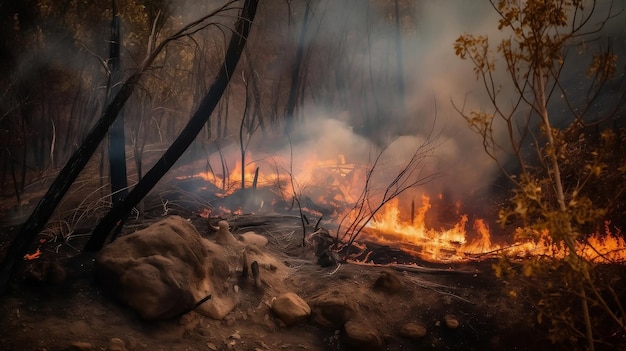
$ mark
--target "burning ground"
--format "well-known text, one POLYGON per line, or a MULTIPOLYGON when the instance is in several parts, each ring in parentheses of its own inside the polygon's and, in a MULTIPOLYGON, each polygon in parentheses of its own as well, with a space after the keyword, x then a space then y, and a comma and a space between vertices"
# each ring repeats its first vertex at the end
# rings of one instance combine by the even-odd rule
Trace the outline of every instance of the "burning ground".
MULTIPOLYGON (((217 235, 211 228, 221 219, 227 220, 235 237, 252 230, 269 240, 259 255, 275 262, 276 271, 261 268, 261 290, 257 289, 252 278, 241 281, 241 254, 237 250, 226 260, 229 273, 219 285, 220 297, 237 297, 226 316, 215 319, 196 310, 165 320, 145 321, 135 309, 107 294, 93 274, 94 257, 79 252, 86 239, 79 227, 90 227, 87 219, 75 227, 76 231, 65 235, 44 231, 31 252, 40 251, 38 258, 26 261, 1 306, 4 316, 1 339, 7 350, 119 349, 120 339, 128 350, 362 350, 364 344, 388 350, 426 349, 445 350, 539 350, 570 349, 571 345, 553 345, 537 317, 536 298, 521 280, 503 280, 496 278, 494 268, 503 249, 510 249, 515 260, 512 269, 522 273, 522 261, 528 257, 545 256, 550 245, 523 248, 522 243, 507 243, 490 237, 484 221, 471 219, 463 213, 463 204, 443 201, 445 197, 418 197, 412 200, 391 201, 364 230, 350 250, 341 252, 330 261, 319 260, 333 241, 340 211, 346 197, 331 190, 347 187, 339 181, 344 174, 361 167, 338 158, 337 163, 318 168, 336 175, 334 186, 328 188, 327 197, 302 195, 300 199, 308 224, 302 222, 297 206, 281 195, 276 178, 265 184, 258 180, 270 178, 258 171, 256 193, 247 193, 240 190, 220 193, 225 184, 209 181, 222 176, 207 174, 200 162, 183 166, 144 201, 146 216, 129 221, 123 233, 124 237, 161 220, 179 216, 190 220, 204 240, 215 242, 217 235), (297 294, 311 309, 311 315, 289 326, 271 309, 275 299, 286 293, 297 294), (445 207, 448 216, 432 215, 445 207), (244 209, 245 203, 256 210, 244 209), (307 234, 303 243, 303 228, 307 234)), ((603 336, 615 344, 624 336, 619 331, 607 330, 603 336)), ((546 273, 535 278, 538 283, 549 284, 555 277, 546 273)), ((86 200, 68 198, 65 205, 76 210, 77 204, 86 200)), ((605 264, 597 269, 623 270, 623 265, 605 264)), ((608 250, 623 253, 623 243, 616 239, 617 247, 608 250)), ((613 285, 616 290, 624 289, 624 280, 616 280, 613 285)), ((3 248, 13 232, 6 228, 3 248)), ((161 303, 146 301, 147 306, 158 308, 161 303)), ((227 180, 236 189, 235 180, 227 180)), ((255 166, 249 175, 254 179, 255 166)))

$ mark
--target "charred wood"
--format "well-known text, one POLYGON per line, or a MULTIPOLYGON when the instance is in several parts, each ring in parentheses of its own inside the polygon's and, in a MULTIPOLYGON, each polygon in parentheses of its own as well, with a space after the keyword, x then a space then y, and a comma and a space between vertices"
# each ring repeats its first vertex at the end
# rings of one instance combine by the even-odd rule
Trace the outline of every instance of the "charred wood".
POLYGON ((132 208, 140 202, 146 195, 169 170, 185 151, 203 128, 227 87, 243 51, 249 33, 255 16, 258 0, 246 0, 241 11, 241 15, 235 26, 235 30, 230 41, 223 64, 212 85, 192 117, 180 134, 159 160, 145 175, 123 201, 114 206, 100 222, 94 231, 85 247, 85 251, 99 251, 103 246, 110 232, 116 227, 123 225, 132 208))

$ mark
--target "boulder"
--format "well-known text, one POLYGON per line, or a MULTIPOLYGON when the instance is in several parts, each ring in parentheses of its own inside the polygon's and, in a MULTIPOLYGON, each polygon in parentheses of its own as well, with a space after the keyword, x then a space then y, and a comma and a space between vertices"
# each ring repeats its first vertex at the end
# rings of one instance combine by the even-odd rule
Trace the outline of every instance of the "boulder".
POLYGON ((344 327, 346 344, 356 350, 382 350, 384 345, 383 340, 378 330, 367 323, 363 321, 351 320, 345 323, 344 327))
POLYGON ((274 313, 288 326, 304 321, 311 313, 311 309, 307 303, 299 296, 292 292, 288 292, 281 295, 273 301, 271 308, 274 313))
POLYGON ((322 293, 313 299, 310 304, 312 313, 312 321, 323 328, 338 329, 342 328, 346 322, 352 318, 358 312, 358 305, 349 297, 343 293, 336 290, 322 293))
POLYGON ((195 303, 216 290, 213 286, 221 286, 210 278, 219 279, 220 275, 213 271, 213 267, 228 267, 227 263, 220 262, 225 260, 221 247, 203 239, 192 224, 179 216, 171 216, 144 229, 119 238, 102 249, 96 258, 95 265, 96 277, 102 288, 138 312, 141 317, 149 320, 170 318, 181 314, 192 308, 195 303))

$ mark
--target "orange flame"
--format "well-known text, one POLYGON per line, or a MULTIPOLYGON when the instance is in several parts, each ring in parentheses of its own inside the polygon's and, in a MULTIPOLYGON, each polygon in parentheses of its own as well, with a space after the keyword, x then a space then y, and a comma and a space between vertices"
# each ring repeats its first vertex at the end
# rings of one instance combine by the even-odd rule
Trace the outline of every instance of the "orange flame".
MULTIPOLYGON (((399 218, 400 211, 397 198, 386 204, 381 212, 369 225, 364 235, 370 240, 376 240, 388 243, 408 243, 413 245, 417 248, 403 248, 413 254, 417 254, 422 259, 439 262, 455 262, 494 256, 501 253, 510 257, 547 256, 555 258, 564 258, 567 254, 567 249, 555 244, 547 231, 538 234, 538 239, 534 240, 520 241, 510 244, 497 244, 492 242, 492 236, 485 222, 481 219, 475 220, 473 224, 473 240, 468 240, 468 234, 465 228, 468 221, 467 215, 461 215, 457 223, 450 229, 442 228, 438 230, 426 227, 426 215, 431 206, 429 196, 422 195, 422 205, 416 212, 411 223, 402 222, 399 218)), ((578 243, 576 250, 578 255, 590 261, 598 263, 621 262, 626 262, 626 241, 617 233, 612 233, 610 229, 610 223, 606 222, 604 234, 595 233, 588 238, 585 243, 578 243)))
MULTIPOLYGON (((483 219, 474 220, 471 227, 466 230, 469 220, 467 214, 461 214, 455 224, 449 228, 428 228, 426 218, 432 202, 428 196, 422 194, 420 207, 412 210, 412 219, 401 221, 399 201, 395 199, 387 203, 368 225, 362 234, 366 239, 400 247, 405 250, 426 260, 441 262, 463 261, 491 257, 503 253, 512 257, 545 256, 560 258, 566 257, 567 250, 555 244, 547 232, 536 233, 536 240, 528 240, 511 243, 494 243, 490 230, 483 219)), ((367 181, 367 172, 365 168, 349 162, 340 154, 336 158, 324 160, 317 158, 313 153, 298 167, 285 167, 283 161, 277 156, 265 159, 268 161, 250 162, 242 168, 241 161, 233 162, 234 166, 227 169, 226 175, 203 172, 197 175, 210 182, 223 191, 219 196, 226 196, 241 188, 242 176, 243 171, 245 187, 251 187, 257 176, 257 187, 274 187, 285 201, 294 197, 293 190, 309 196, 315 204, 333 207, 336 215, 348 212, 367 181), (293 180, 297 184, 295 190, 290 184, 293 180)), ((595 262, 626 262, 626 243, 619 233, 612 233, 607 222, 604 234, 596 233, 589 237, 586 243, 577 245, 577 254, 595 262)), ((225 213, 239 213, 223 208, 214 211, 225 213)), ((440 193, 437 198, 440 202, 445 197, 440 193)), ((458 212, 461 203, 456 203, 458 212)), ((253 159, 249 154, 246 159, 253 159)), ((202 215, 210 216, 210 212, 202 215)))
POLYGON ((27 254, 23 256, 24 260, 29 260, 27 261, 34 260, 40 257, 41 253, 40 249, 38 247, 35 252, 31 254, 27 254))

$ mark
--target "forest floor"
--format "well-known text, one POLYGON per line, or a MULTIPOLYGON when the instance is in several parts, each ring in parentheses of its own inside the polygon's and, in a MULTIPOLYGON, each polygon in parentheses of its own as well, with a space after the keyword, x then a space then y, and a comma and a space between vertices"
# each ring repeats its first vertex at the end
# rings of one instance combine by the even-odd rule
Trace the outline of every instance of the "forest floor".
MULTIPOLYGON (((324 329, 309 321, 287 327, 270 310, 272 296, 245 295, 238 306, 223 320, 214 320, 193 312, 168 321, 144 322, 131 310, 103 294, 95 282, 92 271, 93 257, 86 254, 71 254, 71 248, 61 247, 58 251, 44 243, 40 260, 57 260, 69 275, 61 285, 32 284, 18 277, 0 303, 0 312, 4 317, 0 325, 0 341, 3 350, 64 350, 68 349, 115 350, 113 338, 121 339, 128 350, 361 350, 346 344, 343 329, 324 329)), ((444 270, 425 273, 396 270, 403 287, 392 293, 374 289, 375 280, 390 268, 351 264, 320 268, 312 251, 298 247, 301 237, 282 235, 279 243, 271 239, 268 251, 283 261, 291 270, 283 284, 307 301, 315 296, 331 291, 338 291, 346 294, 358 304, 362 321, 375 327, 381 334, 386 350, 522 350, 555 349, 531 328, 533 312, 524 302, 509 296, 505 285, 494 277, 490 261, 453 266, 430 266, 444 270), (426 328, 426 336, 416 340, 403 337, 398 332, 406 323, 418 323, 426 328), (446 318, 458 321, 457 327, 447 325, 446 318)), ((69 244, 80 246, 77 238, 69 244)), ((24 262, 24 266, 35 263, 24 262)))
MULTIPOLYGON (((88 230, 97 219, 91 211, 80 218, 94 217, 91 222, 85 219, 70 235, 57 235, 51 230, 42 231, 32 249, 39 247, 42 256, 34 260, 22 262, 6 293, 0 300, 0 349, 5 350, 326 350, 362 350, 362 346, 351 346, 343 328, 323 328, 310 320, 286 327, 269 307, 274 296, 242 290, 240 302, 223 320, 214 320, 193 311, 171 320, 152 322, 143 321, 134 311, 105 295, 95 281, 93 270, 94 255, 80 252, 88 236, 88 230), (58 263, 68 275, 59 285, 45 282, 34 283, 26 276, 30 266, 43 261, 58 263)), ((516 288, 494 276, 491 260, 452 264, 437 264, 415 260, 420 267, 430 267, 433 271, 404 269, 400 266, 383 267, 353 263, 320 267, 312 247, 302 247, 302 229, 299 217, 292 215, 268 213, 257 217, 253 215, 227 218, 233 223, 256 223, 253 228, 235 225, 232 232, 252 230, 269 238, 267 252, 290 268, 282 283, 287 289, 308 301, 324 293, 337 292, 349 297, 358 306, 359 322, 373 327, 381 337, 385 350, 571 350, 571 345, 554 345, 549 342, 544 328, 536 327, 537 314, 531 301, 510 293, 516 288), (374 289, 375 283, 382 273, 392 271, 399 279, 402 286, 390 292, 374 289), (418 338, 405 337, 400 331, 408 322, 424 326, 425 335, 418 338)), ((188 206, 175 206, 183 202, 161 192, 145 204, 147 216, 131 219, 126 226, 126 233, 145 227, 166 216, 179 215, 191 220, 201 234, 210 240, 213 234, 208 228, 207 220, 196 210, 188 210, 188 206)), ((4 220, 0 228, 0 256, 19 230, 19 220, 4 220)), ((78 205, 93 209, 101 206, 93 203, 87 206, 84 195, 78 203, 67 200, 64 206, 76 209, 78 205)), ((196 205, 202 206, 195 191, 193 196, 196 205)), ((33 198, 41 196, 41 192, 33 192, 33 198)), ((92 193, 82 187, 81 193, 92 193)))

